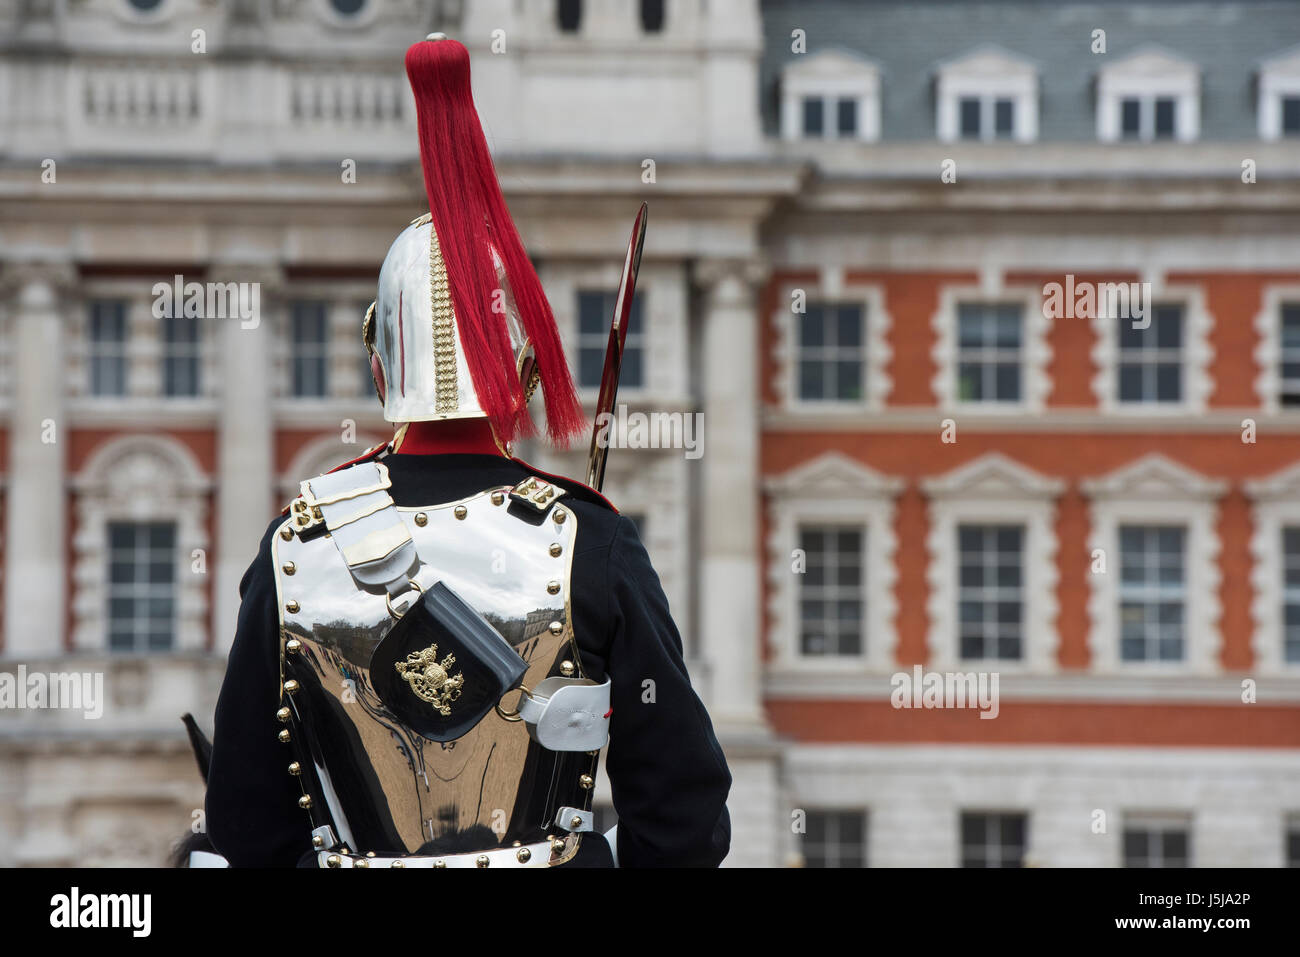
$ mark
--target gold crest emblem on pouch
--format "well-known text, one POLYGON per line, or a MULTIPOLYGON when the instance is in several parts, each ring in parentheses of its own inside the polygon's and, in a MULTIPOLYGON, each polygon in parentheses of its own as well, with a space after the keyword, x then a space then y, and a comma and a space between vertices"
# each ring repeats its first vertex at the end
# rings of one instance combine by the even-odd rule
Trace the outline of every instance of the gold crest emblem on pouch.
POLYGON ((437 645, 435 644, 421 651, 409 653, 405 661, 395 662, 396 671, 410 686, 413 692, 421 699, 434 705, 442 715, 447 716, 451 714, 451 704, 461 695, 464 678, 462 673, 451 675, 450 669, 456 662, 454 654, 447 654, 440 663, 437 659, 437 645))

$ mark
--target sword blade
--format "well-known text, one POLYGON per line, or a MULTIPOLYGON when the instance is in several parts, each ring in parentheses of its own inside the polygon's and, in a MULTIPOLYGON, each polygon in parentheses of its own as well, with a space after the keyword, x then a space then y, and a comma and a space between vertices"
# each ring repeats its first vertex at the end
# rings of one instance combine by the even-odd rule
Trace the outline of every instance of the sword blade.
POLYGON ((606 423, 606 441, 601 441, 602 421, 613 412, 623 356, 645 235, 648 206, 643 202, 635 219, 628 247, 608 338, 590 448, 586 480, 589 486, 599 491, 603 485, 608 444, 607 438, 610 425, 606 423))

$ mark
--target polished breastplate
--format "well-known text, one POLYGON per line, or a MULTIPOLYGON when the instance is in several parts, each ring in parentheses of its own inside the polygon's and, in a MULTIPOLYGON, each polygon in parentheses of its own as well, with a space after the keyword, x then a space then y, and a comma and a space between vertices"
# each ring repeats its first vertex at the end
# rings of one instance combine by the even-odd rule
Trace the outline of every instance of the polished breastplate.
MULTIPOLYGON (((419 559, 402 590, 360 588, 338 530, 312 501, 308 485, 272 541, 281 625, 281 719, 286 766, 304 785, 300 806, 310 814, 313 840, 326 866, 435 866, 554 865, 572 857, 592 823, 591 800, 599 748, 587 738, 564 738, 576 725, 609 720, 579 709, 563 712, 558 732, 537 723, 540 705, 584 682, 571 616, 571 567, 578 522, 557 488, 535 479, 515 487, 494 487, 460 500, 417 508, 388 506, 383 548, 407 535, 419 559), (417 734, 377 692, 372 655, 398 619, 402 603, 440 581, 485 618, 527 664, 521 685, 456 740, 439 741, 417 734), (586 750, 554 750, 556 740, 587 741, 586 750)), ((464 677, 436 648, 401 665, 397 683, 426 700, 427 707, 454 710, 464 677)))

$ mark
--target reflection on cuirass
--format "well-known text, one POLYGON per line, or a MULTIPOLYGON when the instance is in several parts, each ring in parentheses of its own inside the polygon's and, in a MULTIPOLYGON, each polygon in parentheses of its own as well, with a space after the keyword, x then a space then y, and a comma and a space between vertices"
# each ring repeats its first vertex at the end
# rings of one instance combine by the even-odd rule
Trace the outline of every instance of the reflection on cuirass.
MULTIPOLYGON (((293 734, 300 735, 339 840, 359 854, 457 853, 534 843, 553 836, 558 808, 590 808, 596 752, 551 752, 532 740, 524 723, 510 719, 520 692, 512 692, 461 738, 441 743, 421 736, 401 721, 376 693, 370 670, 371 655, 396 620, 384 595, 358 590, 336 546, 325 533, 304 542, 286 526, 273 542, 282 623, 281 652, 282 682, 293 697, 293 734)), ((441 580, 488 620, 528 664, 522 685, 530 689, 552 674, 581 677, 581 662, 572 636, 570 572, 577 523, 572 512, 560 504, 541 515, 511 505, 508 486, 449 503, 398 510, 411 535, 422 564, 415 583, 424 589, 441 580)), ((455 709, 463 675, 433 648, 425 657, 402 665, 403 677, 430 708, 455 709)), ((312 822, 326 820, 317 808, 312 822)), ((572 840, 566 858, 578 847, 572 840)))

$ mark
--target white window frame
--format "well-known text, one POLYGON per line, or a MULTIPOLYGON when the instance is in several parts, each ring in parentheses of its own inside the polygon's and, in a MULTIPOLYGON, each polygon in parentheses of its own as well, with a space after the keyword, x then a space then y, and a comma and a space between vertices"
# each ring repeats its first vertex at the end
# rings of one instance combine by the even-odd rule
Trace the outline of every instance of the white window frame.
POLYGON ((1265 60, 1260 65, 1258 77, 1257 116, 1258 136, 1265 141, 1278 141, 1284 139, 1282 127, 1282 100, 1287 97, 1300 97, 1300 47, 1296 47, 1265 60))
POLYGON ((108 526, 110 522, 173 522, 176 526, 176 632, 170 653, 201 651, 205 646, 208 628, 208 576, 216 571, 210 548, 207 521, 211 483, 190 450, 174 439, 151 435, 129 435, 111 441, 98 448, 70 483, 75 496, 73 540, 72 644, 77 651, 108 652, 108 526), (205 550, 207 571, 201 575, 193 570, 193 550, 205 550))
POLYGON ((895 497, 905 485, 902 479, 888 476, 838 452, 827 452, 763 483, 770 522, 767 571, 770 642, 774 654, 767 667, 775 672, 842 674, 846 672, 891 673, 896 668, 895 653, 897 642, 894 555, 898 546, 894 526, 895 497), (812 524, 855 526, 865 528, 867 554, 863 595, 865 604, 863 651, 859 656, 803 655, 799 643, 799 580, 792 567, 794 550, 799 547, 799 527, 812 524))
POLYGON ((938 372, 931 382, 940 410, 987 413, 995 415, 1019 415, 1043 410, 1052 385, 1047 372, 1052 353, 1048 332, 1052 323, 1044 314, 1041 290, 1016 287, 997 292, 978 286, 954 285, 940 289, 938 308, 930 323, 936 334, 932 354, 938 372), (962 303, 994 304, 999 303, 1021 303, 1023 310, 1021 379, 1020 400, 1013 402, 987 400, 963 401, 958 399, 957 377, 959 353, 958 342, 958 311, 962 303))
POLYGON ((1252 500, 1253 533, 1251 541, 1253 599, 1251 608, 1254 627, 1251 644, 1254 661, 1253 669, 1261 674, 1300 675, 1300 662, 1287 662, 1283 653, 1284 625, 1282 606, 1284 599, 1282 529, 1289 526, 1300 526, 1300 464, 1294 464, 1266 477, 1244 483, 1245 492, 1252 500))
POLYGON ((1188 813, 1172 812, 1173 813, 1133 812, 1125 811, 1122 817, 1118 846, 1119 860, 1116 866, 1127 867, 1124 846, 1124 835, 1128 830, 1163 831, 1177 830, 1185 832, 1187 853, 1185 867, 1190 868, 1195 865, 1195 847, 1192 815, 1188 813))
POLYGON ((776 373, 775 385, 782 407, 794 412, 807 413, 882 411, 892 387, 892 379, 887 370, 892 353, 887 336, 893 321, 886 309, 883 288, 877 284, 849 281, 842 278, 842 273, 831 276, 830 271, 823 271, 823 275, 815 282, 802 283, 786 282, 778 288, 779 300, 772 322, 776 333, 773 345, 776 373), (861 400, 808 400, 800 397, 798 387, 799 335, 798 322, 802 314, 794 312, 795 297, 801 291, 806 304, 831 305, 853 304, 862 307, 864 321, 863 340, 865 353, 863 363, 864 391, 861 400))
POLYGON ((1094 334, 1093 360, 1096 371, 1092 381, 1093 391, 1100 411, 1109 414, 1145 416, 1182 416, 1205 411, 1213 386, 1211 367, 1214 351, 1209 339, 1214 321, 1206 306, 1204 291, 1201 286, 1171 285, 1153 279, 1150 304, 1180 304, 1183 310, 1183 393, 1181 402, 1120 402, 1118 398, 1118 365, 1120 357, 1115 317, 1109 307, 1114 304, 1106 297, 1099 297, 1098 307, 1091 321, 1094 334))
POLYGON ((961 138, 960 101, 965 98, 978 98, 981 102, 981 142, 1034 142, 1038 137, 1038 69, 1031 60, 994 47, 985 47, 940 65, 936 71, 936 136, 942 142, 974 142, 961 138), (1014 103, 1012 136, 1004 140, 996 139, 994 127, 994 101, 1008 98, 1014 103))
POLYGON ((1172 98, 1175 102, 1174 131, 1173 142, 1194 142, 1200 135, 1200 79, 1198 66, 1193 62, 1153 47, 1148 47, 1102 67, 1097 73, 1097 99, 1096 132, 1099 141, 1110 143, 1135 142, 1123 139, 1121 103, 1125 99, 1136 98, 1142 101, 1141 133, 1138 142, 1154 142, 1154 101, 1158 98, 1172 98))
POLYGON ((940 671, 980 669, 1002 672, 1054 673, 1058 670, 1057 589, 1059 577, 1055 529, 1056 499, 1065 489, 1064 481, 1043 475, 997 452, 991 452, 942 475, 920 481, 929 501, 928 568, 928 668, 940 671), (1023 561, 1022 657, 1018 660, 960 658, 958 609, 959 555, 956 530, 962 524, 1011 524, 1024 526, 1023 561))
POLYGON ((1254 385, 1261 408, 1266 412, 1287 414, 1300 413, 1300 407, 1284 407, 1280 401, 1281 324, 1283 304, 1300 303, 1300 283, 1267 284, 1261 294, 1261 311, 1255 315, 1254 325, 1258 338, 1254 356, 1257 366, 1257 374, 1254 385))
MULTIPOLYGON (((636 407, 686 411, 695 409, 688 384, 688 332, 685 318, 690 315, 684 264, 645 261, 638 276, 638 295, 643 296, 642 315, 645 330, 654 329, 654 334, 646 337, 643 350, 643 385, 637 388, 620 386, 618 399, 636 407)), ((584 263, 548 260, 541 265, 539 271, 576 382, 578 329, 577 290, 617 290, 623 265, 620 259, 616 262, 584 263)), ((579 397, 589 409, 598 397, 599 387, 577 385, 579 397)), ((533 407, 540 401, 539 396, 534 398, 533 407)))
MULTIPOLYGON (((863 807, 815 806, 810 806, 805 808, 808 815, 814 814, 844 816, 856 816, 860 818, 862 823, 862 868, 870 867, 871 829, 871 815, 869 810, 863 807)), ((808 866, 805 841, 807 836, 805 832, 798 844, 800 857, 804 867, 808 866)), ((838 849, 843 843, 835 845, 838 857, 838 849)))
POLYGON ((1227 482, 1209 478, 1162 455, 1153 452, 1103 476, 1083 480, 1079 486, 1091 499, 1091 526, 1088 544, 1090 556, 1102 548, 1105 555, 1105 573, 1093 572, 1090 558, 1089 634, 1090 672, 1097 674, 1126 674, 1211 675, 1219 673, 1221 603, 1218 596, 1221 574, 1218 563, 1221 544, 1217 533, 1218 499, 1227 491, 1227 482), (1125 524, 1185 526, 1186 605, 1183 661, 1123 661, 1120 657, 1119 588, 1120 563, 1118 529, 1125 524))
MULTIPOLYGON (((1019 817, 1024 819, 1024 840, 1020 862, 1022 868, 1031 860, 1030 853, 1030 843, 1033 832, 1033 812, 1028 809, 996 809, 961 807, 958 812, 956 835, 958 843, 957 852, 957 866, 965 868, 966 848, 962 831, 962 818, 967 816, 998 817, 1019 817)), ((984 858, 987 863, 989 846, 986 841, 984 845, 984 858)), ((1001 837, 1001 827, 999 823, 999 837, 1001 837)), ((999 841, 998 848, 1002 847, 1003 842, 999 841)))
POLYGON ((786 65, 781 73, 781 134, 785 141, 807 141, 874 142, 880 139, 880 70, 874 62, 844 51, 831 49, 800 56, 786 65), (803 103, 806 97, 823 100, 823 131, 820 137, 806 136, 803 131, 803 103), (837 130, 837 108, 829 109, 841 99, 854 99, 857 104, 857 129, 852 136, 840 136, 837 130))

